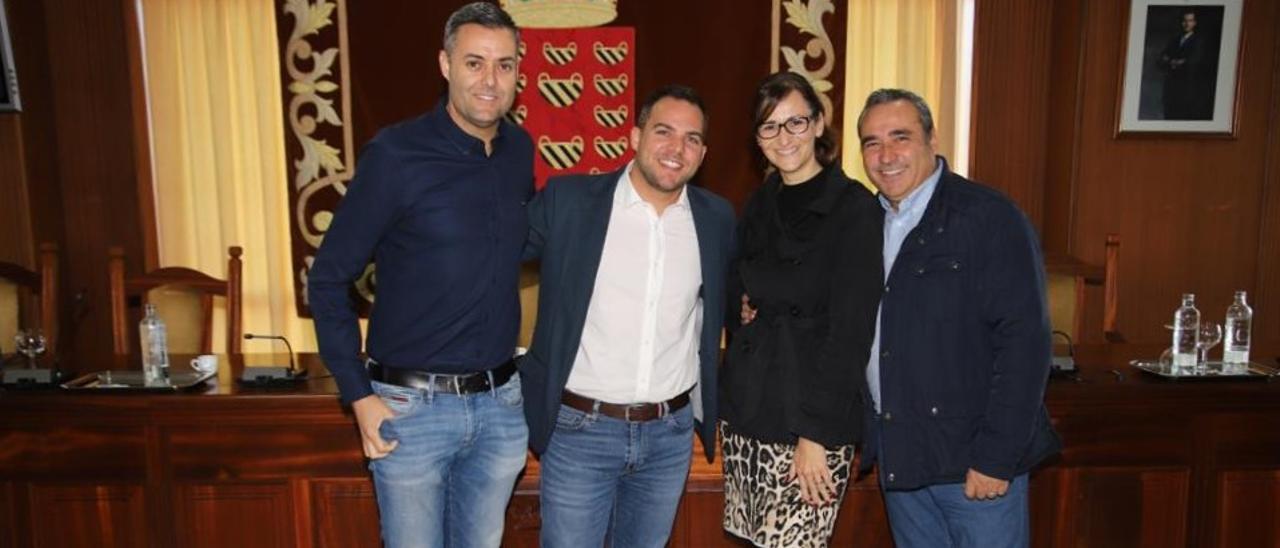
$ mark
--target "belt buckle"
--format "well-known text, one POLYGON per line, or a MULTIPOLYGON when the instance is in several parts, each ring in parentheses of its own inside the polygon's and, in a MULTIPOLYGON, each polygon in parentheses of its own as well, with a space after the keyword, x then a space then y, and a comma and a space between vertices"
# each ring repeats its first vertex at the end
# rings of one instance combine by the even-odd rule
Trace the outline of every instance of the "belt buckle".
POLYGON ((624 421, 628 422, 632 422, 630 415, 633 408, 633 405, 627 405, 624 409, 624 421))
POLYGON ((461 386, 461 375, 452 375, 451 378, 453 382, 453 390, 454 394, 459 395, 463 394, 461 386))

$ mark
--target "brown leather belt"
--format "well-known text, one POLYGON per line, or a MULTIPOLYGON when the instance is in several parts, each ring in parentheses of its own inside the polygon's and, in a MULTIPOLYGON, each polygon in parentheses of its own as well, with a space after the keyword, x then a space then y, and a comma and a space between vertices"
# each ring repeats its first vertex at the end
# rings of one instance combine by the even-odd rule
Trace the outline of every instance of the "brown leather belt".
POLYGON ((517 369, 513 361, 509 361, 491 370, 468 374, 441 374, 412 369, 389 367, 371 361, 368 367, 370 378, 376 381, 421 390, 430 390, 439 393, 462 395, 488 391, 503 385, 515 375, 517 369))
POLYGON ((603 415, 631 422, 643 422, 663 417, 682 408, 691 401, 687 391, 666 401, 657 403, 615 404, 596 400, 567 391, 562 392, 561 404, 590 414, 596 410, 603 415))

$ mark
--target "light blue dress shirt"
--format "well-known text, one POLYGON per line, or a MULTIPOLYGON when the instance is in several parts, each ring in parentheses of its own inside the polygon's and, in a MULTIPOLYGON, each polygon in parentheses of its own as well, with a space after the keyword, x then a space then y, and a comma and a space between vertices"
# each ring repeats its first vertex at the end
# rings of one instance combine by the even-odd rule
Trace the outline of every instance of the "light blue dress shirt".
MULTIPOLYGON (((919 223, 930 201, 941 175, 943 163, 939 161, 933 173, 915 190, 899 203, 896 211, 883 193, 876 195, 885 211, 883 237, 883 258, 885 279, 887 280, 903 243, 907 236, 919 223)), ((868 386, 872 396, 876 411, 880 412, 880 345, 882 303, 877 315, 876 328, 866 373, 868 386)))

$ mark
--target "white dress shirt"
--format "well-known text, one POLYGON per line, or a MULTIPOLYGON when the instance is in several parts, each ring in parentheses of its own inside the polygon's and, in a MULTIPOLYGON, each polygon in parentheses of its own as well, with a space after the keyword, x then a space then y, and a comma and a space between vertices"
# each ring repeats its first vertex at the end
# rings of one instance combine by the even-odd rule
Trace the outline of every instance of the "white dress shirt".
POLYGON ((699 379, 698 343, 703 320, 700 293, 702 277, 698 242, 686 189, 682 189, 678 200, 658 215, 654 207, 642 199, 634 189, 630 175, 633 164, 624 169, 615 192, 603 250, 579 348, 565 389, 607 403, 653 403, 668 400, 693 387, 699 379))

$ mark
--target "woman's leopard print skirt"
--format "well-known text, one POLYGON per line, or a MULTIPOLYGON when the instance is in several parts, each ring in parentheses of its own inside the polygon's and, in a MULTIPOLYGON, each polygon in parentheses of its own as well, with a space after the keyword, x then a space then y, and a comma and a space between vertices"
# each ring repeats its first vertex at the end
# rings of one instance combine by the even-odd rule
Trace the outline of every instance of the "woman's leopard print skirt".
POLYGON ((722 448, 725 504, 723 524, 725 530, 762 547, 824 547, 828 545, 849 478, 855 448, 851 444, 827 451, 827 465, 832 469, 838 495, 836 503, 817 507, 804 503, 797 482, 787 482, 786 477, 791 468, 795 449, 793 444, 766 443, 735 433, 727 423, 720 421, 722 448))

